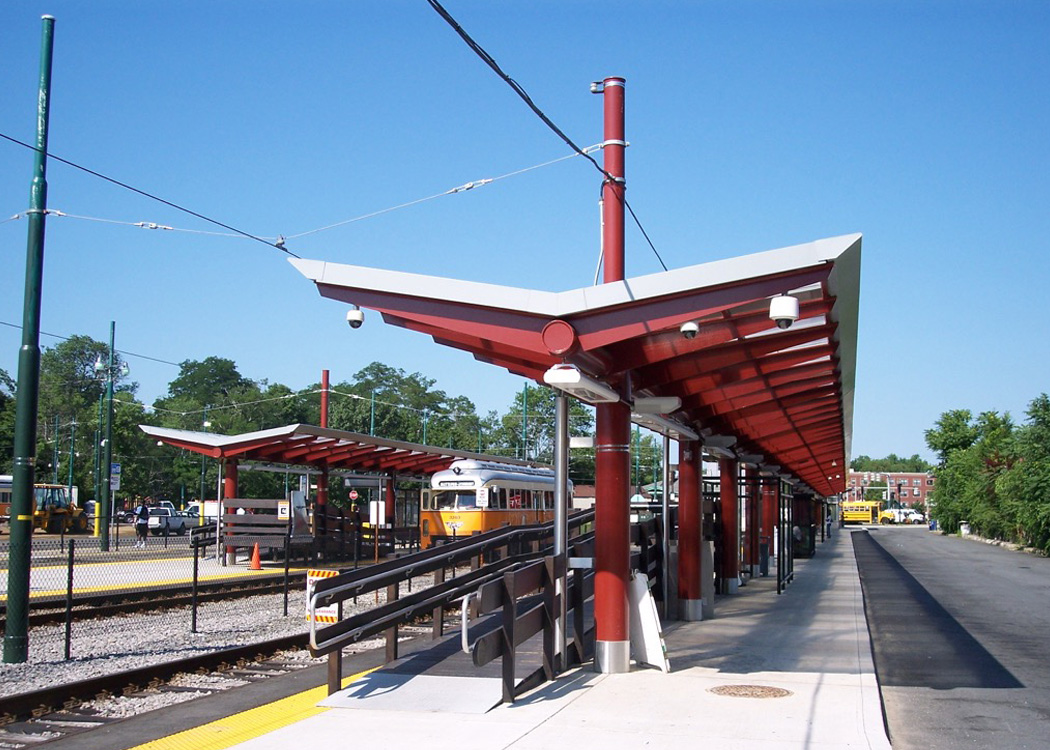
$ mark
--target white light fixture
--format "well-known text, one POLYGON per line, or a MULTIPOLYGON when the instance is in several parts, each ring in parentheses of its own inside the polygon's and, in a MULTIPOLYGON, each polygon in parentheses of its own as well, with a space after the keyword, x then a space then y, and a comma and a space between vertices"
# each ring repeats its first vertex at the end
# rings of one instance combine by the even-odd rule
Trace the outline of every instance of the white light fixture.
POLYGON ((703 435, 702 440, 705 451, 713 455, 729 458, 735 457, 735 453, 730 449, 736 444, 737 440, 736 436, 722 435, 703 435))
POLYGON ((664 396, 662 397, 635 397, 632 412, 639 414, 669 414, 680 408, 681 404, 681 398, 676 396, 664 396))
POLYGON ((583 401, 591 404, 608 403, 615 403, 621 401, 619 393, 608 386, 591 378, 580 371, 576 366, 569 364, 556 364, 544 373, 544 382, 554 388, 562 391, 583 401))
POLYGON ((570 449, 592 449, 594 446, 594 436, 570 436, 569 441, 569 445, 570 449))
POLYGON ((694 430, 676 421, 654 414, 639 414, 632 411, 631 420, 634 424, 642 426, 673 439, 698 441, 699 436, 694 430))

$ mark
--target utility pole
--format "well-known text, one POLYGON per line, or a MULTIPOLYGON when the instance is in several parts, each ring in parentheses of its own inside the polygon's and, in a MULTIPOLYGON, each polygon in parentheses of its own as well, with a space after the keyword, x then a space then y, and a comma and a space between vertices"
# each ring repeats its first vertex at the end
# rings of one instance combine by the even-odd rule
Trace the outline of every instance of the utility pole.
POLYGON ((4 643, 4 662, 23 663, 28 659, 28 611, 34 503, 34 494, 40 358, 39 335, 47 193, 46 166, 53 45, 54 18, 45 14, 43 21, 39 79, 36 149, 28 215, 28 231, 22 343, 19 356, 10 523, 8 581, 4 643))

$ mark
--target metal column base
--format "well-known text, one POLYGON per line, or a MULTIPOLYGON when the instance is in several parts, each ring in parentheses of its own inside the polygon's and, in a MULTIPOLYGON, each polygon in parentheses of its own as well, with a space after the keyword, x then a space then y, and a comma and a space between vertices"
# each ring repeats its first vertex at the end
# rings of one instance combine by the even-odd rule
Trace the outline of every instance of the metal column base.
POLYGON ((681 599, 679 605, 680 619, 686 621, 703 621, 703 599, 681 599))
POLYGON ((626 673, 630 671, 630 641, 597 641, 595 648, 595 658, 594 662, 596 671, 605 674, 626 673))
POLYGON ((738 593, 740 582, 740 578, 730 578, 723 581, 724 593, 730 595, 738 593))

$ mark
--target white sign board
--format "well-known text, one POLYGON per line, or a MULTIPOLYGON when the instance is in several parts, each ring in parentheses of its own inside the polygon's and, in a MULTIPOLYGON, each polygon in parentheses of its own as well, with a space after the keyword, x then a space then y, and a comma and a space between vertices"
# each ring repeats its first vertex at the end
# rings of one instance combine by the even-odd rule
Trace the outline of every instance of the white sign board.
POLYGON ((290 501, 284 500, 277 503, 277 514, 279 519, 287 521, 290 517, 290 501))
POLYGON ((113 493, 121 489, 121 463, 111 463, 110 480, 110 488, 113 493))
POLYGON ((378 526, 386 523, 385 516, 385 501, 379 500, 374 500, 369 503, 369 523, 373 526, 378 526))
POLYGON ((670 670, 670 664, 666 654, 666 647, 663 639, 658 612, 648 585, 648 579, 644 574, 637 572, 632 574, 628 587, 629 603, 629 626, 631 654, 637 663, 656 667, 667 674, 670 670))
POLYGON ((489 487, 480 487, 476 493, 476 505, 480 508, 487 508, 489 505, 489 487))

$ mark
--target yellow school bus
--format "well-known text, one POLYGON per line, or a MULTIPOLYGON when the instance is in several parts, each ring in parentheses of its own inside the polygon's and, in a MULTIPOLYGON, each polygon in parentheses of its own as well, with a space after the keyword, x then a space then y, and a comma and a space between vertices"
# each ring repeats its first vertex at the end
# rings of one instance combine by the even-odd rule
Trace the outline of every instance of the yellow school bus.
POLYGON ((842 522, 845 524, 871 524, 878 523, 881 506, 881 502, 877 501, 850 501, 842 503, 841 510, 842 522))

